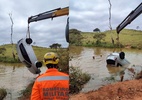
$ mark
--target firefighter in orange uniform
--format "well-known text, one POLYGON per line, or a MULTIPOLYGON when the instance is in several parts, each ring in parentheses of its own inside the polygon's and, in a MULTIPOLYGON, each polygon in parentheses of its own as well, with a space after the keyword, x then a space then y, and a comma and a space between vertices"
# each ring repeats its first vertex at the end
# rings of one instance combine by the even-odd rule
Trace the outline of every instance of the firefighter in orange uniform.
POLYGON ((39 76, 36 80, 32 89, 31 100, 69 100, 69 76, 67 74, 60 72, 57 70, 58 66, 58 64, 59 60, 56 54, 52 52, 51 52, 44 54, 44 59, 43 61, 47 67, 48 69, 45 73, 39 76))

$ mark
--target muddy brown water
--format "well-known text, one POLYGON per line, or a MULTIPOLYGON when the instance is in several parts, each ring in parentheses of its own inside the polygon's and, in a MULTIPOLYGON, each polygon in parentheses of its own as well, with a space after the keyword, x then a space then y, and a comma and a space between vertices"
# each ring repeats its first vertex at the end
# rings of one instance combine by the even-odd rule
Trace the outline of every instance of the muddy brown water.
MULTIPOLYGON (((7 95, 5 99, 3 100, 18 100, 18 98, 20 95, 21 91, 25 89, 27 85, 33 81, 37 76, 38 75, 35 75, 29 72, 29 70, 22 64, 0 64, 0 86, 1 88, 5 88, 8 94, 7 95)), ((42 67, 41 69, 41 73, 44 73, 46 71, 46 67, 42 67)))
MULTIPOLYGON (((81 92, 87 92, 91 90, 95 90, 104 85, 111 83, 110 77, 115 76, 115 80, 118 80, 119 82, 120 78, 119 76, 122 71, 126 69, 121 67, 117 67, 107 66, 106 63, 106 56, 114 51, 118 52, 120 51, 118 48, 118 50, 102 48, 97 48, 79 47, 73 46, 71 47, 70 48, 70 53, 71 60, 69 63, 70 67, 71 65, 74 66, 78 67, 83 70, 82 71, 87 73, 91 75, 91 77, 90 81, 86 84, 85 83, 84 87, 81 92), (93 59, 93 56, 95 56, 95 59, 93 59)), ((0 87, 2 87, 6 89, 8 93, 6 98, 4 99, 7 100, 18 100, 18 98, 20 95, 21 90, 24 90, 29 83, 34 80, 37 76, 29 72, 27 68, 22 64, 0 64, 0 87)), ((128 67, 130 67, 133 65, 142 65, 142 50, 130 49, 123 49, 126 55, 126 59, 131 63, 128 67)), ((44 73, 46 69, 46 67, 42 67, 41 70, 42 72, 40 73, 44 73)), ((141 69, 142 68, 138 69, 141 70, 141 69)))
MULTIPOLYGON (((140 68, 135 67, 137 68, 136 69, 140 70, 142 69, 141 64, 142 66, 142 50, 130 49, 121 49, 123 50, 117 49, 113 49, 88 47, 81 47, 71 46, 70 49, 70 57, 71 59, 69 63, 69 66, 79 67, 82 71, 87 73, 91 75, 91 79, 90 80, 87 84, 84 85, 84 87, 81 92, 86 92, 90 91, 95 90, 103 86, 104 85, 119 81, 120 81, 120 77, 123 72, 125 71, 126 73, 125 74, 128 74, 126 71, 128 69, 126 68, 131 68, 131 66, 140 66, 140 68), (107 66, 106 61, 106 56, 113 52, 119 52, 124 50, 126 59, 130 62, 130 65, 129 65, 122 67, 117 67, 107 66), (93 60, 93 55, 96 58, 94 59, 93 60)), ((127 77, 127 75, 125 77, 125 79, 129 78, 129 74, 127 77)))

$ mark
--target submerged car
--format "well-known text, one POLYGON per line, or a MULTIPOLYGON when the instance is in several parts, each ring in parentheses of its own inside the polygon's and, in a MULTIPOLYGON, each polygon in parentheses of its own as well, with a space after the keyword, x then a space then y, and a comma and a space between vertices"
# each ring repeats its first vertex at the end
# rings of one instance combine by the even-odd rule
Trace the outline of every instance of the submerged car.
POLYGON ((114 52, 116 53, 112 53, 107 56, 106 60, 107 64, 117 66, 124 66, 130 64, 130 62, 129 61, 125 59, 125 53, 123 52, 119 52, 121 53, 114 52))

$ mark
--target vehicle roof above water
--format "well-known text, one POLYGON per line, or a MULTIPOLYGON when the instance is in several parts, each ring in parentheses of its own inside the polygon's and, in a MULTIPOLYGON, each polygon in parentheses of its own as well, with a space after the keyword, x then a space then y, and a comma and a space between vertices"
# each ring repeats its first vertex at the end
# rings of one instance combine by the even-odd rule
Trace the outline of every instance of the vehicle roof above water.
POLYGON ((109 55, 119 56, 119 53, 115 52, 113 53, 112 53, 109 55))

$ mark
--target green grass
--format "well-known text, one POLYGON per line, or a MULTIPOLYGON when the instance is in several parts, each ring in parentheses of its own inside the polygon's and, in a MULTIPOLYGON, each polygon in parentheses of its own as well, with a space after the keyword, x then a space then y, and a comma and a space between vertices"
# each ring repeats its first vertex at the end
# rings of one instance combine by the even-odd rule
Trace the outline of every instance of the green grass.
MULTIPOLYGON (((44 55, 48 52, 54 52, 58 54, 59 58, 59 70, 66 73, 69 73, 69 69, 68 65, 69 59, 68 49, 67 48, 63 48, 53 49, 43 47, 33 46, 33 49, 38 60, 39 61, 41 61, 42 63, 44 55)), ((14 63, 21 63, 18 57, 16 49, 16 45, 7 44, 5 45, 1 45, 0 48, 5 48, 6 50, 6 51, 4 54, 0 54, 0 62, 5 63, 11 63, 9 64, 14 63), (14 60, 12 53, 14 50, 15 58, 14 60)))
POLYGON ((43 47, 33 46, 33 49, 38 60, 41 61, 43 60, 44 55, 48 52, 56 52, 56 50, 54 49, 47 48, 43 47))
MULTIPOLYGON (((43 47, 33 46, 33 51, 34 49, 35 55, 36 55, 38 60, 43 60, 43 57, 45 53, 55 51, 57 50, 43 47)), ((6 48, 6 52, 5 52, 4 56, 11 58, 13 58, 12 52, 13 50, 15 55, 16 53, 16 58, 18 58, 17 52, 16 49, 16 45, 14 44, 15 45, 7 44, 6 45, 2 45, 0 46, 2 49, 2 47, 6 48)))
POLYGON ((91 76, 89 74, 85 73, 83 73, 81 69, 78 68, 80 67, 76 67, 70 66, 69 70, 70 68, 70 73, 69 78, 70 76, 70 81, 69 92, 70 94, 79 93, 79 91, 81 91, 83 87, 84 83, 85 84, 90 80, 91 76))
MULTIPOLYGON (((125 29, 121 31, 119 35, 119 42, 124 46, 130 46, 132 48, 140 48, 141 50, 142 46, 142 31, 135 30, 125 29)), ((84 46, 95 46, 93 45, 96 41, 97 40, 93 38, 94 34, 98 34, 100 33, 90 32, 82 32, 83 39, 82 41, 84 46)), ((112 46, 111 37, 113 37, 115 45, 117 42, 116 37, 117 39, 117 34, 115 30, 111 30, 113 31, 108 31, 102 32, 106 34, 106 36, 104 40, 104 41, 101 42, 106 43, 102 46, 101 44, 102 48, 103 46, 110 47, 112 46)))
MULTIPOLYGON (((4 54, 0 54, 0 62, 14 63, 15 61, 15 63, 20 62, 18 59, 18 57, 16 49, 16 45, 14 44, 15 45, 8 44, 4 44, 6 45, 1 45, 0 48, 6 48, 6 52, 4 54), (14 60, 12 52, 14 52, 16 60, 14 60)), ((68 49, 64 48, 59 49, 55 50, 57 49, 52 49, 43 47, 33 46, 33 49, 38 60, 41 61, 42 61, 45 54, 45 53, 50 52, 55 52, 60 53, 58 52, 62 50, 62 52, 66 51, 68 49)))

